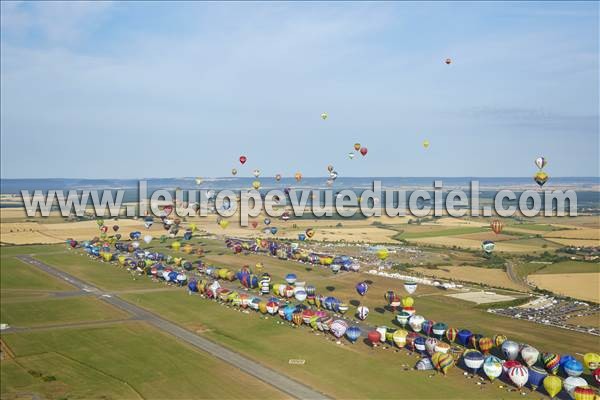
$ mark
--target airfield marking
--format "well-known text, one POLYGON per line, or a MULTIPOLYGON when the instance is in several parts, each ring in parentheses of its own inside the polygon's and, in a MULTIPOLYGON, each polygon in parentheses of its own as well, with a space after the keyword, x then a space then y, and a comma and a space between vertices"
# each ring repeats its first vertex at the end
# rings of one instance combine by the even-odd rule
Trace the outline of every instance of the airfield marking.
POLYGON ((105 292, 69 274, 48 265, 27 255, 16 256, 20 260, 36 267, 53 276, 66 280, 74 286, 82 290, 90 291, 98 295, 99 299, 131 314, 137 319, 144 320, 159 329, 191 345, 196 348, 208 353, 275 388, 296 399, 330 399, 327 396, 279 372, 273 370, 259 363, 203 337, 197 335, 151 312, 146 310, 116 296, 104 297, 105 292))

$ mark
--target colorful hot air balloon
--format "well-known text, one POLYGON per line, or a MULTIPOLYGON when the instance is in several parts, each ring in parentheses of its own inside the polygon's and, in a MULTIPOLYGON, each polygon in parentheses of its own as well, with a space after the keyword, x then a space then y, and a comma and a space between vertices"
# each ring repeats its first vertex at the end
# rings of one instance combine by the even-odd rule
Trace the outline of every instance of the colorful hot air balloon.
POLYGON ((469 338, 469 342, 473 349, 478 349, 479 341, 483 336, 480 334, 474 334, 469 338))
POLYGON ((529 372, 527 368, 523 366, 513 366, 508 371, 508 376, 515 386, 521 388, 528 382, 529 372))
POLYGON ((394 343, 397 347, 402 348, 406 345, 406 338, 409 332, 403 329, 399 329, 392 333, 392 339, 394 343))
POLYGON ((569 395, 572 398, 574 398, 574 392, 575 388, 580 387, 587 387, 588 385, 587 381, 584 379, 580 377, 567 377, 563 382, 563 386, 565 390, 569 395))
POLYGON ((562 387, 562 382, 560 378, 556 376, 546 376, 543 381, 543 386, 546 391, 551 398, 553 398, 561 391, 562 387))
POLYGON ((445 334, 448 327, 446 323, 440 322, 436 322, 432 327, 432 332, 434 336, 441 340, 444 335, 445 334))
POLYGON ((574 389, 573 394, 573 398, 576 400, 594 400, 596 397, 596 392, 595 390, 588 386, 579 386, 574 389))
POLYGON ((302 177, 302 174, 300 172, 296 172, 294 176, 296 181, 298 182, 301 181, 302 177))
POLYGON ((538 360, 540 355, 539 351, 535 348, 531 346, 527 345, 521 349, 521 356, 523 360, 530 367, 534 365, 537 361, 538 360))
POLYGON ((533 178, 536 183, 541 187, 546 183, 549 178, 549 175, 546 173, 542 171, 540 171, 536 173, 533 178))
POLYGON ((242 165, 246 163, 247 159, 247 157, 243 155, 239 157, 239 160, 242 165))
POLYGON ((311 228, 307 228, 309 229, 306 229, 305 233, 306 237, 310 238, 309 239, 313 237, 315 233, 315 231, 311 228))
POLYGON ((402 327, 406 327, 406 326, 411 315, 410 313, 403 311, 396 316, 397 323, 398 322, 402 327))
MULTIPOLYGON (((448 371, 454 364, 454 360, 453 356, 449 353, 443 354, 445 353, 434 353, 435 359, 434 365, 436 369, 446 375, 448 371)), ((432 355, 432 362, 434 358, 432 355)))
POLYGON ((483 353, 484 355, 488 355, 493 346, 493 342, 491 338, 487 337, 483 337, 479 339, 479 343, 478 344, 479 348, 483 353))
POLYGON ((359 282, 356 286, 356 290, 358 294, 362 296, 366 295, 366 294, 368 290, 368 284, 365 282, 359 282))
POLYGON ((600 385, 600 367, 593 370, 592 374, 596 382, 600 385))
POLYGON ((547 164, 547 160, 543 157, 541 156, 535 159, 535 164, 540 170, 544 168, 547 164))
POLYGON ((559 367, 560 356, 556 354, 552 353, 543 353, 542 358, 544 365, 548 371, 554 375, 556 375, 558 371, 559 367))
POLYGON ((497 219, 494 219, 490 224, 490 226, 492 230, 495 234, 499 234, 502 230, 503 229, 503 225, 501 221, 497 219))
POLYGON ((495 346, 500 348, 502 345, 507 339, 508 338, 504 335, 499 334, 495 335, 494 338, 493 338, 495 346))
POLYGON ((414 315, 409 318, 408 324, 414 332, 420 332, 422 328, 422 325, 425 320, 423 316, 418 315, 414 315))
POLYGON ((458 331, 456 328, 447 328, 445 334, 446 338, 450 343, 454 343, 457 337, 458 331))
POLYGON ((489 356, 484 359, 483 368, 484 372, 488 378, 492 381, 497 378, 501 375, 503 370, 502 367, 502 363, 500 359, 494 356, 489 356))

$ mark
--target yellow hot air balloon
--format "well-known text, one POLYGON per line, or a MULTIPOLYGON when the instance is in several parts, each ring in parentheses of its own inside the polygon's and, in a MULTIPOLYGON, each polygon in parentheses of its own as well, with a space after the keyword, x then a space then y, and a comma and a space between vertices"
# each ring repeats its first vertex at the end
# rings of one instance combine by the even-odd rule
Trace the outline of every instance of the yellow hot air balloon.
POLYGON ((126 257, 122 255, 118 256, 118 261, 121 266, 125 265, 125 263, 126 257))
POLYGON ((412 307, 414 303, 414 299, 412 297, 408 296, 404 297, 403 297, 401 301, 403 307, 412 307))
POLYGON ((328 114, 325 112, 324 111, 321 115, 322 120, 326 120, 328 118, 328 114))
POLYGON ((111 261, 113 254, 109 252, 103 252, 102 254, 103 260, 107 262, 111 261))
POLYGON ((200 177, 196 177, 195 180, 196 184, 199 185, 203 182, 203 179, 200 177))
POLYGON ((229 221, 224 219, 219 222, 220 227, 223 229, 227 228, 229 224, 229 221))
POLYGON ((177 257, 173 259, 174 262, 176 266, 180 266, 182 262, 183 259, 181 257, 177 257))
POLYGON ((177 241, 174 241, 171 245, 171 246, 173 250, 178 251, 180 249, 181 245, 181 243, 177 241))
POLYGON ((266 314, 267 310, 267 303, 265 301, 261 301, 259 304, 259 310, 262 314, 266 314))
POLYGON ((183 248, 183 252, 187 254, 190 254, 192 252, 193 248, 190 244, 186 244, 183 248))
POLYGON ((592 371, 600 367, 600 354, 589 352, 591 353, 586 353, 584 356, 584 363, 587 368, 592 371))
POLYGON ((558 377, 553 375, 549 375, 544 378, 543 383, 544 388, 551 398, 553 398, 561 391, 562 387, 562 380, 558 377))
POLYGON ((263 269, 263 264, 261 262, 257 262, 255 265, 255 269, 257 272, 261 272, 263 269))
POLYGON ((300 172, 296 172, 295 175, 296 182, 297 181, 299 182, 302 178, 302 174, 300 172))
POLYGON ((261 186, 261 184, 259 180, 256 180, 252 182, 252 187, 256 190, 258 190, 261 186))
POLYGON ((423 142, 423 146, 425 149, 429 148, 430 144, 431 143, 427 140, 424 140, 423 142))
POLYGON ((354 149, 355 151, 359 151, 361 147, 361 144, 359 143, 355 143, 354 145, 354 149))
POLYGON ((388 248, 381 248, 377 250, 376 254, 377 256, 380 260, 384 261, 388 258, 389 254, 389 251, 386 249, 388 248))

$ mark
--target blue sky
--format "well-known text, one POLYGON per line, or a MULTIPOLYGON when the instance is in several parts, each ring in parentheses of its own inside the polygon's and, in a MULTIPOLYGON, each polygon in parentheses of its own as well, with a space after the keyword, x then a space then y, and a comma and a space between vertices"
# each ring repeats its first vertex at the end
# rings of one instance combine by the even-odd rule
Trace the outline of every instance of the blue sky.
POLYGON ((541 154, 549 159, 547 170, 551 176, 599 176, 599 14, 597 2, 346 3, 337 2, 271 3, 97 3, 1 2, 1 172, 3 178, 52 177, 99 178, 227 176, 234 166, 246 177, 255 167, 268 174, 323 176, 329 163, 343 176, 530 176, 535 172, 534 159, 541 154), (367 157, 346 158, 356 141, 369 148, 367 157), (249 159, 242 170, 237 160, 243 153, 249 159), (427 151, 420 145, 425 138, 432 143, 427 151), (324 110, 330 115, 325 122, 318 117, 324 110), (443 62, 448 56, 454 60, 449 67, 443 62))

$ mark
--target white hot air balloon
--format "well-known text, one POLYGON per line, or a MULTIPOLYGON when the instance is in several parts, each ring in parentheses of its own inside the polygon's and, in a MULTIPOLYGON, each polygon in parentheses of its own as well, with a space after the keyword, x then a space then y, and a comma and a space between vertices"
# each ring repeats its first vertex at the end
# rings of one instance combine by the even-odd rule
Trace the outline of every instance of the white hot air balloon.
POLYGON ((153 237, 150 235, 145 235, 143 239, 146 244, 148 244, 152 241, 153 237))
POLYGON ((419 315, 414 315, 409 318, 408 324, 414 332, 420 332, 422 328, 423 323, 425 320, 423 316, 419 315))
POLYGON ((357 317, 362 320, 365 320, 367 317, 369 313, 369 308, 365 306, 359 306, 357 309, 357 317))
POLYGON ((519 353, 519 344, 513 341, 507 340, 502 344, 501 349, 503 354, 506 359, 511 360, 515 360, 517 357, 519 353))
POLYGON ((563 382, 563 387, 572 399, 574 399, 574 392, 575 388, 588 386, 588 385, 587 381, 583 378, 579 377, 567 377, 563 382))
POLYGON ((540 353, 537 349, 531 346, 527 345, 527 346, 523 347, 521 351, 521 356, 525 363, 530 367, 536 363, 539 358, 540 353))
POLYGON ((404 283, 404 288, 409 294, 413 294, 415 292, 417 288, 417 284, 416 282, 408 281, 404 283))
POLYGON ((518 388, 522 388, 526 384, 528 380, 529 373, 527 368, 523 366, 514 366, 508 370, 508 375, 510 379, 518 388))

